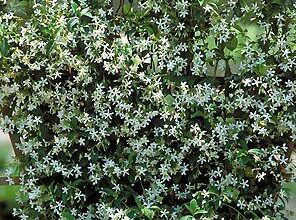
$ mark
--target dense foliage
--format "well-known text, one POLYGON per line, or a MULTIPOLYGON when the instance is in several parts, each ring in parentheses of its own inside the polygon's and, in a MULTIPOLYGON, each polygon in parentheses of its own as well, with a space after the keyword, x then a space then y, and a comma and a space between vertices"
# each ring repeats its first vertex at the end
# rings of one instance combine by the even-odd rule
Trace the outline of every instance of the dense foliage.
POLYGON ((293 0, 157 0, 131 1, 114 8, 111 0, 93 0, 17 1, 1 0, 0 25, 0 107, 8 110, 1 115, 0 126, 7 132, 13 132, 20 152, 22 190, 19 196, 20 208, 13 212, 22 219, 97 219, 101 220, 154 219, 241 219, 260 219, 264 220, 283 219, 279 211, 283 209, 286 196, 283 184, 294 179, 289 156, 296 137, 296 116, 295 109, 296 87, 295 79, 296 55, 296 5, 293 0))

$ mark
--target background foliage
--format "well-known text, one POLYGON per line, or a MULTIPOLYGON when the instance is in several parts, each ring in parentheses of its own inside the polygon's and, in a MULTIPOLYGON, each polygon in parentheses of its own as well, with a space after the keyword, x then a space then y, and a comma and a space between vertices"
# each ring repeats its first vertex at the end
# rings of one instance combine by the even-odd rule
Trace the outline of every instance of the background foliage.
POLYGON ((23 155, 20 159, 22 166, 22 187, 19 197, 20 208, 13 212, 22 219, 241 219, 284 219, 279 211, 284 207, 287 196, 283 184, 295 178, 291 173, 290 155, 296 135, 295 130, 295 26, 296 6, 293 1, 215 0, 131 1, 114 9, 111 1, 2 1, 0 19, 1 59, 0 80, 1 84, 0 105, 3 110, 9 104, 11 109, 2 113, 1 126, 6 132, 13 132, 23 155))
MULTIPOLYGON (((0 219, 3 220, 10 220, 15 219, 12 215, 12 208, 17 207, 17 204, 15 198, 17 193, 19 189, 19 186, 6 186, 2 185, 1 187, 0 185, 0 219)), ((12 174, 17 175, 17 170, 15 165, 11 163, 12 151, 11 153, 12 149, 7 140, 2 138, 3 136, 0 130, 0 177, 2 176, 6 176, 6 170, 9 166, 10 173, 7 173, 7 175, 11 175, 12 172, 12 174)))

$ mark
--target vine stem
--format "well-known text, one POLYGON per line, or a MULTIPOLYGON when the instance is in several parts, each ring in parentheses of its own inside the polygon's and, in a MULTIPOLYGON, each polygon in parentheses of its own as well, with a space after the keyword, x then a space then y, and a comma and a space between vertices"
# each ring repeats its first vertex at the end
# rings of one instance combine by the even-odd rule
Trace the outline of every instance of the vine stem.
POLYGON ((232 206, 229 205, 225 203, 222 203, 222 205, 226 206, 236 211, 239 215, 240 216, 244 217, 242 218, 246 220, 247 220, 245 216, 237 209, 232 206))
POLYGON ((123 14, 123 10, 124 0, 120 0, 120 3, 115 13, 116 16, 117 14, 122 7, 122 12, 123 14))

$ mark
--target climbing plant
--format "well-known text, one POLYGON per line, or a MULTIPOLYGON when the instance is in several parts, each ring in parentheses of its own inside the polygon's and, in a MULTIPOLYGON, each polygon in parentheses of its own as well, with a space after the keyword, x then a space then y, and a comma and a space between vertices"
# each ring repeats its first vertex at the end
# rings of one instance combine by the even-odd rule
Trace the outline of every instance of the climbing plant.
MULTIPOLYGON (((295 97, 296 5, 292 0, 172 0, 119 1, 115 8, 112 0, 90 0, 18 1, 0 0, 0 108, 7 110, 1 114, 0 127, 6 132, 12 133, 19 152, 21 190, 18 196, 20 208, 14 210, 14 214, 23 220, 28 219, 97 219, 101 220, 138 219, 179 219, 183 220, 202 219, 246 219, 276 220, 284 219, 282 212, 288 196, 283 184, 295 179, 290 157, 296 137, 295 97)), ((8 179, 12 185, 14 179, 8 179)))

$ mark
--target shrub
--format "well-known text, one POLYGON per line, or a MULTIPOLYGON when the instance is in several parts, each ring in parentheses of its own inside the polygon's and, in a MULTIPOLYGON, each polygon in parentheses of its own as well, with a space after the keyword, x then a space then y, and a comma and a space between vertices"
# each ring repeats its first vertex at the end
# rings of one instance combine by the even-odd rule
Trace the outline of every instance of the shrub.
POLYGON ((14 133, 18 148, 22 154, 20 158, 22 189, 19 196, 20 208, 13 212, 22 219, 183 219, 283 219, 279 211, 284 208, 287 193, 283 187, 284 182, 294 180, 289 156, 296 138, 295 127, 295 93, 296 6, 293 1, 223 0, 161 0, 131 1, 113 9, 112 0, 48 1, 2 1, 0 20, 1 57, 0 82, 0 108, 9 106, 9 110, 2 114, 1 126, 5 131, 14 133))

